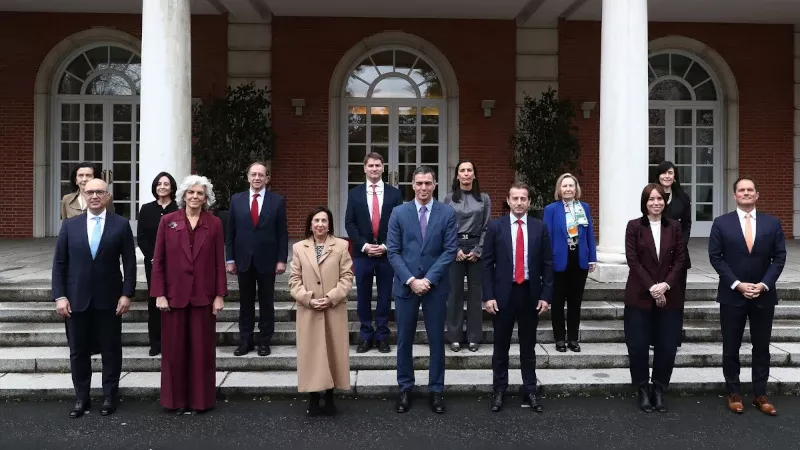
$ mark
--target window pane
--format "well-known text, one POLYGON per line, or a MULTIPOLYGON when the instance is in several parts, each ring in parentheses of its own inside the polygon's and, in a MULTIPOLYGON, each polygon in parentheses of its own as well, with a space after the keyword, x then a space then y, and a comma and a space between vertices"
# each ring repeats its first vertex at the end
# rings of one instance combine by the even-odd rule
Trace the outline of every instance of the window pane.
POLYGON ((692 164, 692 147, 675 147, 675 164, 692 164))
MULTIPOLYGON (((384 161, 388 161, 388 145, 374 145, 370 146, 371 150, 369 151, 374 152, 381 154, 384 157, 384 161)), ((362 158, 362 172, 363 170, 363 156, 362 158)))
POLYGON ((691 100, 691 94, 687 88, 681 83, 675 80, 666 80, 660 82, 653 87, 650 93, 650 100, 691 100))
POLYGON ((403 74, 408 75, 410 70, 414 65, 417 60, 417 56, 407 52, 398 50, 399 51, 395 51, 395 71, 399 72, 403 74))
POLYGON ((421 159, 421 164, 437 165, 439 160, 439 146, 422 146, 421 159))
POLYGON ((403 197, 404 202, 407 202, 413 200, 415 196, 413 189, 413 187, 409 184, 404 184, 399 186, 399 188, 403 197))
POLYGON ((133 91, 128 83, 123 77, 110 73, 104 73, 93 79, 87 86, 85 94, 90 95, 132 95, 133 91))
POLYGON ((434 144, 439 144, 439 126, 423 126, 421 132, 422 136, 421 143, 434 144))
POLYGON ((92 70, 83 53, 82 53, 73 60, 67 68, 66 71, 78 78, 79 78, 85 81, 92 70))
POLYGON ((103 143, 84 143, 84 154, 83 159, 89 161, 102 161, 103 157, 103 143))
POLYGON ((366 111, 366 107, 362 106, 350 106, 348 110, 348 123, 353 124, 367 124, 366 111))
POLYGON ((122 182, 131 182, 131 163, 126 163, 118 164, 114 163, 113 166, 113 183, 122 182))
POLYGON ((84 125, 84 140, 87 141, 101 142, 103 139, 103 127, 102 123, 88 123, 84 125))
POLYGON ((675 111, 675 126, 691 126, 693 122, 692 121, 692 110, 680 109, 675 111))
POLYGON ((371 115, 370 119, 372 124, 383 124, 388 125, 389 121, 389 113, 388 108, 384 107, 371 107, 370 110, 371 115))
POLYGON ((713 205, 709 204, 697 204, 695 206, 696 210, 696 214, 695 221, 713 221, 713 205))
POLYGON ((80 105, 76 104, 63 104, 61 110, 62 111, 61 116, 62 121, 80 121, 80 105))
POLYGON ((434 107, 423 107, 422 112, 422 124, 439 124, 439 109, 434 107))
POLYGON ((389 140, 389 127, 385 126, 373 125, 370 130, 371 132, 370 139, 371 137, 371 143, 376 144, 388 144, 389 140))
POLYGON ((649 145, 665 145, 665 128, 649 128, 649 145))
POLYGON ((61 143, 61 161, 80 161, 79 143, 61 143))
POLYGON ((701 147, 696 149, 696 153, 697 159, 696 164, 713 164, 713 147, 701 147))
POLYGON ((113 141, 130 141, 132 133, 131 132, 132 125, 128 124, 113 124, 113 141))
POLYGON ((113 147, 113 161, 131 161, 132 155, 132 144, 115 144, 113 147))
POLYGON ((713 183, 713 173, 714 167, 696 167, 697 180, 695 181, 698 183, 713 183))
POLYGON ((685 78, 690 85, 694 87, 709 78, 708 73, 700 65, 695 63, 692 66, 685 78))
POLYGON ((80 128, 78 123, 71 123, 67 124, 61 123, 61 141, 79 141, 80 138, 79 133, 80 128))
POLYGON ((399 107, 399 115, 398 117, 400 125, 412 125, 417 123, 417 107, 407 107, 399 107))
POLYGON ((685 74, 691 63, 690 59, 682 55, 676 54, 671 54, 671 74, 681 77, 685 74))
MULTIPOLYGON (((114 212, 130 220, 130 216, 131 206, 130 202, 116 202, 115 200, 114 204, 115 211, 114 212)), ((115 198, 116 200, 116 191, 115 193, 115 198)), ((115 186, 115 192, 117 187, 115 186)))
POLYGON ((363 164, 348 164, 348 183, 362 183, 366 181, 366 176, 363 169, 363 164))
POLYGON ((113 120, 116 122, 131 122, 132 118, 132 105, 128 104, 114 104, 113 107, 113 120))
POLYGON ((367 154, 365 145, 348 145, 348 162, 353 163, 363 163, 364 156, 367 154))
POLYGON ((697 129, 697 145, 714 145, 713 138, 713 129, 707 128, 697 129))
POLYGON ((109 48, 106 46, 102 46, 90 50, 85 53, 93 67, 96 70, 108 67, 109 52, 109 48))
POLYGON ((648 163, 657 165, 658 164, 665 160, 665 147, 649 147, 649 154, 648 163))
POLYGON ((114 183, 114 200, 131 200, 131 183, 118 183, 120 184, 114 183))
POLYGON ((362 125, 350 125, 348 128, 348 143, 366 143, 366 126, 362 125))
POLYGON ((654 56, 649 59, 650 66, 651 66, 656 76, 659 77, 664 76, 669 74, 669 54, 662 54, 654 56))
POLYGON ((678 174, 679 179, 682 184, 689 184, 693 182, 692 171, 692 167, 676 167, 678 174))
POLYGON ((382 80, 375 84, 372 93, 372 97, 377 98, 417 98, 417 90, 405 79, 397 77, 390 77, 382 80))
POLYGON ((665 126, 665 110, 661 109, 649 109, 649 126, 665 126))
POLYGON ((713 110, 697 110, 696 121, 698 122, 695 124, 702 126, 712 126, 714 123, 714 114, 713 110))
POLYGON ((82 82, 67 73, 62 76, 61 82, 59 84, 59 94, 74 94, 76 95, 81 93, 82 82))
POLYGON ((412 164, 400 165, 399 170, 399 178, 401 182, 406 182, 411 183, 413 180, 413 173, 416 169, 416 163, 412 164))
POLYGON ((417 141, 417 126, 399 126, 399 142, 404 143, 415 144, 417 141))
POLYGON ((440 81, 438 77, 434 77, 419 86, 421 93, 422 97, 427 98, 442 98, 443 95, 442 88, 440 81))
POLYGON ((388 50, 382 52, 371 55, 372 60, 377 67, 378 71, 382 74, 390 73, 394 71, 394 50, 388 50))
POLYGON ((127 65, 129 60, 131 59, 132 53, 125 49, 118 47, 110 47, 110 59, 112 64, 117 65, 127 65))
POLYGON ((400 164, 405 163, 409 164, 416 165, 417 162, 416 157, 417 150, 417 146, 400 146, 398 153, 398 160, 400 164))
POLYGON ((362 79, 368 83, 372 83, 379 75, 377 71, 369 58, 366 59, 360 63, 358 67, 354 70, 353 75, 358 77, 362 79))
POLYGON ((84 120, 88 122, 103 122, 103 104, 84 104, 84 120))
POLYGON ((350 97, 362 98, 367 97, 368 85, 361 81, 351 76, 348 80, 348 82, 345 88, 345 96, 350 97))
POLYGON ((713 203, 713 185, 695 185, 695 193, 696 197, 694 199, 694 203, 713 203))
POLYGON ((692 145, 692 128, 675 128, 675 145, 692 145))
POLYGON ((701 100, 710 101, 716 100, 716 92, 712 81, 709 81, 699 86, 695 90, 695 95, 697 100, 701 100))

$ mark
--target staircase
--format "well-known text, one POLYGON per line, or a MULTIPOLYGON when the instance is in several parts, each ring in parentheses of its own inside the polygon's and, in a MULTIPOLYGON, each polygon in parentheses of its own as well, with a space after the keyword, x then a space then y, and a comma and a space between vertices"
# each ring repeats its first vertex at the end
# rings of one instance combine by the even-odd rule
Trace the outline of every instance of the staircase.
MULTIPOLYGON (((69 355, 63 321, 55 313, 48 286, 33 282, 30 286, 16 285, 0 286, 0 398, 72 398, 73 392, 69 368, 69 355)), ((581 313, 581 353, 555 351, 549 312, 540 317, 536 349, 539 385, 544 395, 610 394, 631 392, 623 325, 623 284, 595 284, 589 281, 581 313)), ((217 384, 221 393, 263 396, 296 394, 295 306, 289 295, 284 277, 276 283, 276 328, 270 357, 260 357, 254 352, 242 357, 232 356, 238 337, 238 291, 233 289, 217 322, 217 384)), ((708 283, 690 283, 685 311, 684 340, 677 357, 670 391, 693 393, 723 393, 724 384, 721 367, 722 351, 718 304, 714 301, 717 285, 708 283)), ((160 356, 148 357, 146 292, 144 283, 140 283, 135 299, 122 324, 123 362, 120 392, 128 396, 158 396, 160 383, 160 356)), ((783 283, 778 286, 781 302, 777 307, 772 336, 770 394, 800 391, 800 285, 783 283)), ((353 289, 348 303, 351 349, 351 396, 387 396, 396 392, 396 332, 392 313, 392 353, 382 354, 375 349, 363 354, 355 353, 359 326, 353 289)), ((446 393, 489 393, 492 388, 491 364, 493 332, 489 316, 484 313, 483 342, 480 351, 473 353, 464 348, 458 354, 446 349, 446 393)), ((429 354, 421 311, 414 346, 414 361, 418 391, 426 392, 429 354)), ((521 385, 518 356, 519 350, 515 332, 510 353, 510 389, 515 390, 521 385)), ((747 392, 750 376, 750 344, 742 345, 742 381, 747 392)), ((93 356, 92 390, 101 393, 100 358, 93 356)), ((745 341, 750 341, 746 330, 745 341)))

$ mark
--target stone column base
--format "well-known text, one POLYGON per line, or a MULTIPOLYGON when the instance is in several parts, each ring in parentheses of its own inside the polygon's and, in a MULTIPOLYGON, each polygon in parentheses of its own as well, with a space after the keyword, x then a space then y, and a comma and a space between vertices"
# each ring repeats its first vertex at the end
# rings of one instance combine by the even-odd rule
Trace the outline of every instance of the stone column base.
POLYGON ((594 281, 604 283, 623 283, 627 281, 629 270, 624 254, 613 253, 609 252, 597 252, 598 264, 594 272, 588 274, 588 278, 594 281))

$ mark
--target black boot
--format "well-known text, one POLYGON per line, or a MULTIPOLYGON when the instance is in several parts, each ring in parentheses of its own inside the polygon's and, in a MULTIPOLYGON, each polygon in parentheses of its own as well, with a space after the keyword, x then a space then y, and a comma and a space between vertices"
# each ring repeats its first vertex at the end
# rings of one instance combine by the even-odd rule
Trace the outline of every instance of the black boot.
POLYGON ((658 383, 654 383, 651 388, 652 396, 652 405, 654 410, 660 412, 667 412, 667 408, 663 400, 663 386, 658 383))
POLYGON ((335 415, 337 411, 335 407, 334 400, 334 393, 333 389, 329 389, 325 391, 324 400, 325 398, 325 404, 323 408, 323 413, 330 416, 335 415))
POLYGON ((320 404, 320 394, 317 392, 310 393, 309 404, 307 412, 308 416, 312 417, 317 416, 321 413, 320 404))
POLYGON ((643 383, 638 386, 638 400, 639 406, 641 410, 648 413, 653 411, 653 407, 650 401, 650 393, 649 384, 646 382, 643 383))

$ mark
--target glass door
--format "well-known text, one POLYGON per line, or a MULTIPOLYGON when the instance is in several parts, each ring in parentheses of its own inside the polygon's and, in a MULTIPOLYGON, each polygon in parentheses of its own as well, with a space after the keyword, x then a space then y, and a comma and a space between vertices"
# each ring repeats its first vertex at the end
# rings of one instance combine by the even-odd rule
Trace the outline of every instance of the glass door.
POLYGON ((114 102, 108 109, 109 115, 108 120, 110 124, 105 155, 106 164, 109 168, 106 181, 109 182, 109 190, 112 194, 115 212, 130 220, 132 229, 136 230, 139 206, 138 195, 139 144, 138 140, 139 118, 139 104, 130 102, 124 103, 114 102))

